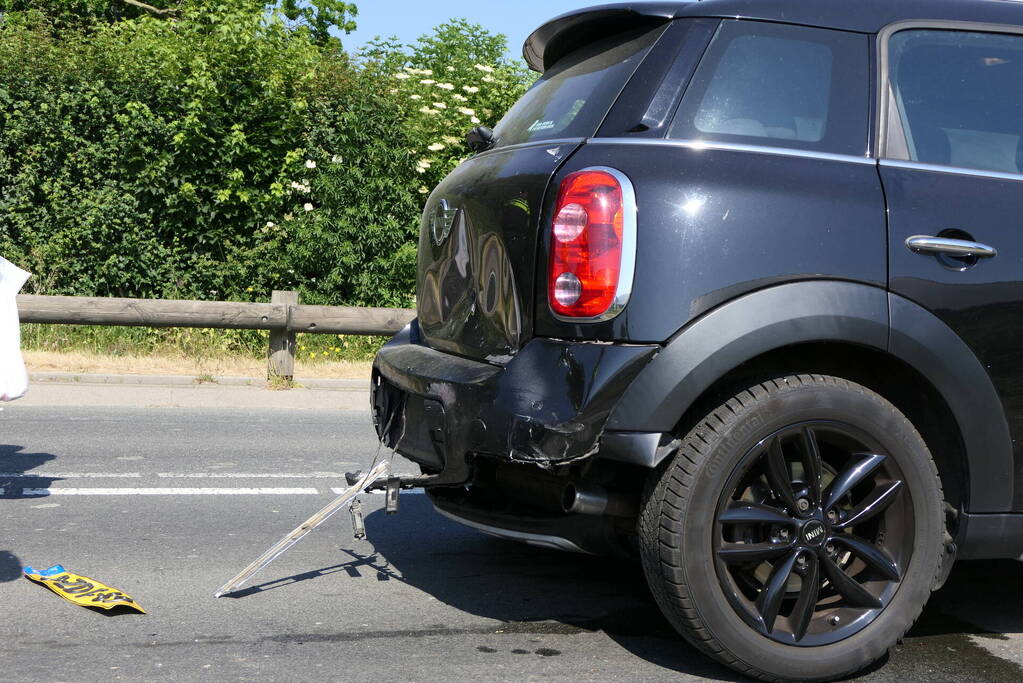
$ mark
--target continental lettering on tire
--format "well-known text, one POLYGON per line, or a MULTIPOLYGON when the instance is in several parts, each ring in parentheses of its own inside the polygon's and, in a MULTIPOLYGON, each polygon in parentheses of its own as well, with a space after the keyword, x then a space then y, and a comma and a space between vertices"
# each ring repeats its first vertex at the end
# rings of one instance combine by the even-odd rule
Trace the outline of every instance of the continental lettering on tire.
POLYGON ((88 607, 96 607, 109 610, 118 607, 126 607, 145 613, 144 609, 136 603, 132 597, 121 591, 90 578, 69 572, 60 565, 55 565, 47 569, 38 571, 29 566, 24 568, 25 578, 44 586, 63 598, 77 605, 88 607))

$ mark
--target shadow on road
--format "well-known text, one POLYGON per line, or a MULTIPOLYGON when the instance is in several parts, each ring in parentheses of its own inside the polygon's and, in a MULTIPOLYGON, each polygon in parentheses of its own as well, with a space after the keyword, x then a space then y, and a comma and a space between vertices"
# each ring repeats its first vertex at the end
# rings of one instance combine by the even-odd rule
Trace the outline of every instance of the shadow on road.
POLYGON ((923 616, 910 635, 929 635, 947 633, 997 634, 1023 634, 1023 612, 1016 608, 1023 604, 1023 563, 1010 560, 963 562, 958 563, 945 586, 933 595, 923 616))
POLYGON ((24 498, 23 489, 47 488, 58 478, 31 475, 30 470, 54 460, 58 456, 48 453, 39 453, 23 452, 25 447, 16 445, 0 443, 0 499, 7 498, 24 498))
MULTIPOLYGON (((367 516, 368 539, 377 552, 363 556, 350 549, 341 550, 349 559, 328 567, 264 583, 229 595, 241 597, 342 572, 354 578, 402 581, 433 597, 464 612, 509 623, 507 631, 565 635, 601 631, 638 656, 677 671, 719 680, 739 680, 732 672, 711 662, 678 636, 659 611, 649 594, 638 562, 565 553, 496 539, 456 524, 437 515, 425 495, 403 496, 399 516, 387 516, 380 510, 367 516)), ((429 624, 430 628, 445 628, 443 624, 429 624)))
MULTIPOLYGON (((24 498, 24 488, 47 488, 58 479, 51 477, 33 476, 29 471, 55 459, 55 455, 48 453, 25 453, 22 446, 0 443, 0 500, 5 499, 24 498)), ((9 551, 0 549, 0 582, 14 581, 22 576, 22 567, 19 558, 9 551)))
POLYGON ((13 581, 21 577, 22 573, 22 569, 20 561, 14 554, 6 550, 0 550, 0 582, 6 582, 13 581))
MULTIPOLYGON (((460 526, 435 514, 426 496, 402 496, 402 514, 391 518, 378 510, 367 517, 368 538, 376 552, 365 556, 349 549, 341 549, 348 559, 328 567, 264 583, 232 594, 235 598, 343 572, 354 578, 402 581, 461 611, 510 624, 508 630, 567 634, 602 631, 627 650, 646 660, 675 671, 720 680, 740 680, 732 672, 713 663, 678 636, 659 611, 647 589, 639 561, 570 554, 499 540, 460 526)), ((1023 564, 1012 562, 960 563, 943 589, 935 594, 915 627, 887 659, 863 674, 861 681, 887 681, 896 677, 917 680, 1023 680, 1023 669, 977 645, 975 638, 1005 638, 1002 633, 1023 633, 1023 615, 1015 607, 1023 603, 1023 564)))

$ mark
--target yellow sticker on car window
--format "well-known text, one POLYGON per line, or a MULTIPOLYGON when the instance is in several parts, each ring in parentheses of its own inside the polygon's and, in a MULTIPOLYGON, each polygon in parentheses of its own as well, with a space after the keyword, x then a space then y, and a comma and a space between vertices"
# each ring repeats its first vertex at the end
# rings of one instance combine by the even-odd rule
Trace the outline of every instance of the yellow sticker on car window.
POLYGON ((45 586, 58 595, 77 605, 107 609, 123 606, 145 613, 144 609, 129 596, 118 589, 112 588, 93 579, 68 572, 60 565, 55 565, 45 570, 38 571, 30 567, 24 567, 24 576, 30 580, 45 586))

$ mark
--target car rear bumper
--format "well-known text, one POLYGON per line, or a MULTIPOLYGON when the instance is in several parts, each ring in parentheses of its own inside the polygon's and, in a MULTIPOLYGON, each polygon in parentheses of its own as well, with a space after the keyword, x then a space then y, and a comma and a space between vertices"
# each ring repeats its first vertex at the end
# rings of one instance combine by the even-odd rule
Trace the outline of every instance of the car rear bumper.
POLYGON ((381 349, 374 362, 372 397, 375 424, 382 443, 421 465, 429 474, 440 474, 433 485, 449 485, 470 482, 473 458, 485 457, 550 467, 582 460, 597 453, 606 420, 622 394, 660 347, 653 345, 623 345, 539 339, 530 340, 507 364, 498 365, 433 350, 422 342, 415 320, 381 349))

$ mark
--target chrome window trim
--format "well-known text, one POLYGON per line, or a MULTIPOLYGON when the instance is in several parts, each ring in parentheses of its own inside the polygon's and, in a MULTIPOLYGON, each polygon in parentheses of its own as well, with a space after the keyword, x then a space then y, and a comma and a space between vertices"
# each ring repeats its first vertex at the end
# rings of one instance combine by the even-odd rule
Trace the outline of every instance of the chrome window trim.
MULTIPOLYGON (((980 22, 941 20, 903 20, 887 25, 877 35, 877 77, 878 91, 876 99, 877 127, 873 155, 880 160, 888 159, 887 150, 887 142, 891 112, 890 107, 890 93, 894 92, 891 88, 889 76, 889 40, 895 33, 908 30, 938 30, 1023 35, 1023 27, 1011 25, 980 22)), ((907 159, 891 159, 895 161, 917 163, 907 159)), ((982 175, 992 175, 991 171, 982 175)))
POLYGON ((551 234, 551 247, 548 251, 548 271, 545 278, 547 291, 548 310, 557 320, 572 323, 586 323, 601 322, 613 319, 622 312, 630 299, 634 283, 637 249, 637 219, 638 207, 634 187, 629 178, 619 170, 604 166, 590 166, 574 172, 599 171, 607 173, 615 178, 621 188, 623 205, 623 227, 621 265, 618 282, 614 298, 608 308, 600 315, 589 317, 578 317, 566 316, 556 313, 551 305, 549 284, 551 251, 553 247, 553 234, 551 234))
POLYGON ((879 161, 879 166, 943 173, 1023 182, 1023 174, 1016 174, 936 164, 931 164, 894 159, 883 159, 879 161))
POLYGON ((781 147, 741 144, 715 141, 672 139, 609 138, 590 138, 585 144, 650 145, 655 145, 688 148, 695 151, 710 150, 733 151, 768 155, 785 156, 852 163, 869 164, 873 165, 876 161, 871 157, 839 154, 781 147))

